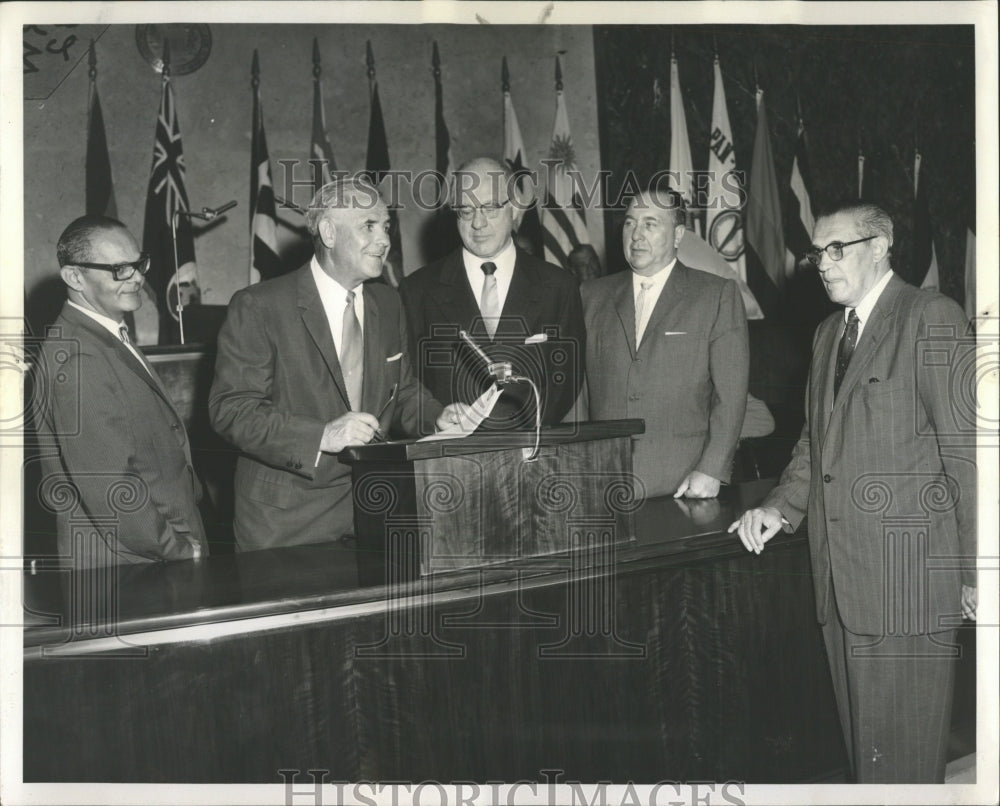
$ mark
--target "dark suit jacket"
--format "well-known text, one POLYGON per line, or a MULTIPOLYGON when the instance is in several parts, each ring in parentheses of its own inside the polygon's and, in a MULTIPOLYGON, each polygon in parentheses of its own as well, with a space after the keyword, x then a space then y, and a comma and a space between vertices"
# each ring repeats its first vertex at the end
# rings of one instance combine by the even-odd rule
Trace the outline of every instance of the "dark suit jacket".
MULTIPOLYGON (((234 532, 238 549, 244 550, 329 541, 353 530, 350 468, 340 463, 336 455, 322 454, 318 467, 314 466, 325 424, 351 410, 329 323, 308 264, 293 273, 243 289, 233 296, 219 338, 215 376, 209 398, 209 413, 214 429, 243 452, 236 463, 234 532)), ((376 416, 397 381, 399 385, 396 398, 381 420, 408 435, 431 431, 442 408, 418 383, 412 372, 406 350, 406 328, 398 293, 386 285, 370 283, 364 285, 364 376, 362 394, 363 410, 376 416)))
MULTIPOLYGON (((485 330, 477 302, 479 290, 470 288, 460 249, 404 278, 400 291, 406 308, 412 359, 425 386, 443 403, 475 401, 492 382, 480 359, 458 337, 458 331, 465 329, 492 360, 510 360, 514 372, 531 378, 540 386, 543 424, 559 423, 573 405, 583 380, 583 348, 585 336, 579 291, 575 278, 568 272, 518 250, 512 280, 494 339, 490 340, 485 330), (526 337, 546 332, 549 341, 541 344, 524 345, 526 337)), ((527 384, 509 385, 484 427, 500 428, 533 425, 535 409, 532 394, 527 384)))
POLYGON ((969 342, 961 341, 968 325, 960 308, 947 297, 915 288, 894 275, 878 300, 858 342, 835 402, 832 389, 838 344, 845 327, 843 311, 830 315, 816 331, 807 395, 805 424, 789 465, 763 505, 776 507, 795 529, 808 512, 808 529, 819 622, 828 622, 834 598, 844 624, 853 634, 878 635, 890 632, 917 634, 945 630, 938 617, 951 615, 951 627, 960 616, 960 570, 965 584, 974 585, 976 486, 974 443, 961 419, 961 386, 954 384, 952 370, 969 357, 969 342))
POLYGON ((749 366, 748 332, 744 306, 736 283, 686 266, 677 261, 652 312, 638 349, 635 344, 635 311, 631 270, 588 281, 582 288, 587 335, 587 404, 590 419, 643 418, 647 430, 634 441, 633 468, 649 495, 673 494, 686 476, 694 469, 727 483, 745 412, 749 366))
POLYGON ((66 302, 42 348, 36 379, 35 414, 43 446, 42 503, 57 512, 57 544, 61 555, 73 555, 76 568, 191 558, 197 545, 207 555, 207 542, 197 504, 202 492, 192 466, 188 440, 182 421, 165 389, 116 337, 66 302), (101 542, 91 541, 90 534, 101 535, 101 542))

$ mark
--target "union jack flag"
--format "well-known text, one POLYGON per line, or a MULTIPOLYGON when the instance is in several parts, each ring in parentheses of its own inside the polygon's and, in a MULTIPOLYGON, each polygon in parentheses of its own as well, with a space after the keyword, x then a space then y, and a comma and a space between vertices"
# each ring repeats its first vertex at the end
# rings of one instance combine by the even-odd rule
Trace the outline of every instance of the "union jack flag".
POLYGON ((171 233, 171 218, 176 210, 189 211, 189 204, 185 186, 185 166, 181 136, 169 74, 165 69, 163 74, 161 99, 155 132, 152 167, 147 193, 143 234, 143 251, 150 255, 151 263, 147 280, 155 293, 159 319, 159 344, 179 343, 180 336, 176 310, 177 276, 194 278, 195 255, 193 236, 189 218, 181 216, 177 221, 177 254, 175 263, 171 233), (172 286, 175 298, 172 302, 168 297, 168 290, 172 286))
POLYGON ((259 59, 256 49, 253 55, 252 75, 253 99, 250 179, 250 207, 251 241, 249 279, 251 284, 278 276, 283 272, 277 245, 277 214, 259 90, 259 59))

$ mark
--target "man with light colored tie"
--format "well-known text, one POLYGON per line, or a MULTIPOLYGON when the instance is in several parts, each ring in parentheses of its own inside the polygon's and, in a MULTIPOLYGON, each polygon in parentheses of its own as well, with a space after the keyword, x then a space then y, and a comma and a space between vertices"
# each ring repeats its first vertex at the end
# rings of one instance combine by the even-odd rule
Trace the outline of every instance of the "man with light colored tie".
POLYGON ((333 541, 354 530, 350 469, 335 456, 346 447, 368 444, 379 431, 415 436, 460 420, 458 407, 443 408, 415 379, 406 350, 406 326, 398 293, 385 284, 364 282, 380 278, 390 242, 388 209, 375 188, 363 179, 339 179, 319 189, 305 215, 315 253, 310 262, 292 273, 241 290, 233 296, 219 338, 215 375, 209 398, 209 413, 214 430, 242 451, 236 467, 234 531, 238 550, 333 541))
POLYGON ((759 554, 778 531, 793 532, 806 517, 818 619, 822 627, 847 752, 856 783, 943 783, 950 730, 956 629, 963 617, 975 621, 977 604, 975 373, 962 370, 975 364, 975 346, 961 308, 946 296, 907 285, 890 267, 894 223, 885 211, 874 205, 850 200, 817 217, 808 258, 817 268, 829 299, 845 307, 822 322, 815 334, 806 401, 806 420, 788 466, 767 498, 731 525, 747 550, 759 554))
POLYGON ((42 445, 55 447, 55 451, 42 450, 41 503, 57 513, 57 544, 60 554, 70 558, 75 569, 113 565, 196 558, 208 553, 206 538, 198 506, 202 491, 193 469, 187 435, 178 412, 151 365, 132 342, 124 316, 142 305, 140 293, 150 262, 122 223, 109 218, 86 216, 73 221, 58 239, 57 256, 68 299, 43 344, 35 377, 34 413, 42 445))
MULTIPOLYGON (((580 297, 576 280, 569 271, 533 257, 515 245, 512 236, 517 215, 512 172, 491 158, 476 158, 465 163, 453 174, 452 205, 463 247, 406 277, 400 287, 409 323, 411 356, 423 383, 441 402, 473 403, 493 382, 480 356, 458 336, 464 329, 482 352, 494 361, 510 361, 514 374, 531 378, 539 388, 542 400, 542 424, 557 424, 570 410, 582 383, 584 331, 580 297)), ((533 425, 535 415, 534 399, 529 384, 508 385, 482 428, 500 430, 533 425)))
POLYGON ((584 400, 590 419, 644 418, 646 431, 634 439, 633 468, 646 494, 715 498, 722 482, 728 482, 746 408, 749 367, 748 329, 743 302, 736 282, 684 266, 677 258, 677 247, 685 233, 683 204, 676 192, 653 190, 634 197, 628 207, 621 241, 631 270, 583 283, 582 292, 587 334, 587 382, 584 400))

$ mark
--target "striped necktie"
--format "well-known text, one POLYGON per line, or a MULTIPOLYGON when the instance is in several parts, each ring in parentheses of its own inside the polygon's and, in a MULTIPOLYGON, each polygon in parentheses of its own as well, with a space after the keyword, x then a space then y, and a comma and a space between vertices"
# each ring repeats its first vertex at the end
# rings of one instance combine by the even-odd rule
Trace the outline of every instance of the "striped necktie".
POLYGON ((857 343, 858 338, 859 320, 855 309, 850 309, 844 333, 839 343, 834 382, 834 398, 836 398, 857 343))
POLYGON ((355 311, 355 293, 348 290, 343 319, 339 359, 352 411, 360 411, 362 403, 361 399, 363 378, 363 338, 361 326, 355 311))

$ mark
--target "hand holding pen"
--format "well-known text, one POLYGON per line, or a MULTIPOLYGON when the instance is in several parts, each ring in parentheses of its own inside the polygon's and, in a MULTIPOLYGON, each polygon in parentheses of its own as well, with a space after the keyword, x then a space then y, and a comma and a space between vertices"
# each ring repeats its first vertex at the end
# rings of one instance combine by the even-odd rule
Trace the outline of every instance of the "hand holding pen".
POLYGON ((388 425, 383 428, 382 421, 383 417, 389 408, 395 398, 398 387, 398 382, 392 386, 389 396, 377 414, 376 418, 379 422, 379 426, 375 432, 372 442, 381 442, 386 440, 386 432, 388 425))

